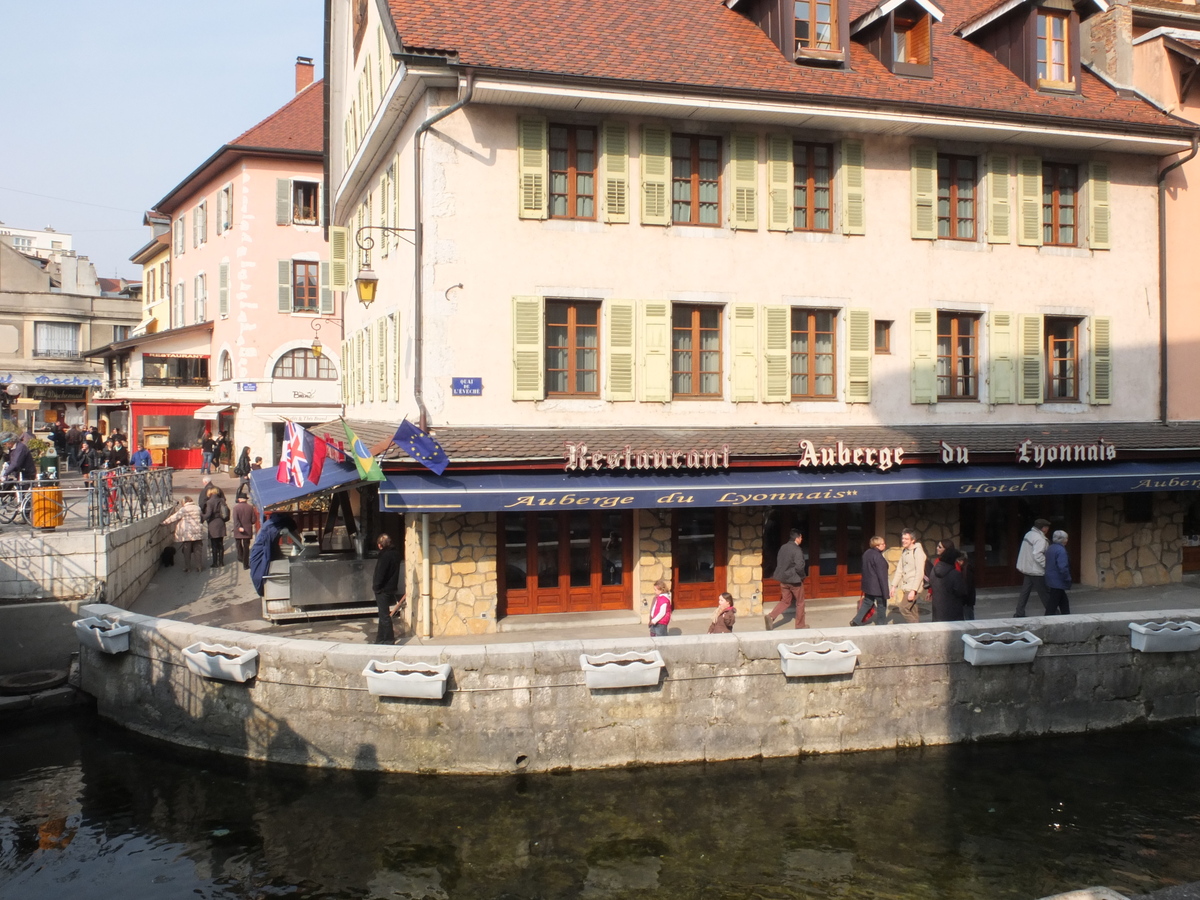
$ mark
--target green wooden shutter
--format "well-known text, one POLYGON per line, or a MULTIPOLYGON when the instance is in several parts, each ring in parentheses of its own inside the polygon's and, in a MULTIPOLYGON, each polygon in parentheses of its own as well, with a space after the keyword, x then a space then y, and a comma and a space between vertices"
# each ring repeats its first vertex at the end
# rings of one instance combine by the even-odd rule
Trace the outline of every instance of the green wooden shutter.
POLYGON ((1111 405, 1112 399, 1111 319, 1106 317, 1093 317, 1091 322, 1090 385, 1091 403, 1098 405, 1111 405))
POLYGON ((871 399, 871 366, 873 351, 873 339, 870 309, 852 308, 847 310, 848 336, 848 348, 849 352, 846 403, 869 403, 871 399))
POLYGON ((641 400, 649 402, 669 402, 672 397, 671 332, 671 304, 666 301, 644 301, 641 306, 642 363, 641 400))
POLYGON ((635 350, 635 303, 627 301, 612 301, 607 304, 608 356, 607 399, 611 401, 632 401, 636 399, 634 387, 635 350))
POLYGON ((330 274, 330 290, 341 291, 347 290, 349 285, 348 274, 349 230, 344 227, 333 226, 329 230, 329 238, 331 251, 330 274))
POLYGON ((994 153, 987 156, 988 172, 988 218, 987 241, 993 244, 1011 244, 1011 204, 1010 200, 1011 160, 1008 154, 994 153))
POLYGON ((385 403, 388 398, 388 381, 389 377, 388 350, 389 343, 388 339, 389 325, 387 317, 379 319, 377 327, 376 344, 377 349, 376 360, 378 387, 378 400, 385 403))
POLYGON ((276 179, 276 225, 288 225, 291 218, 291 181, 287 179, 276 179))
POLYGON ((226 317, 229 313, 229 263, 221 263, 219 266, 219 314, 226 317))
POLYGON ((340 378, 341 397, 343 406, 350 404, 350 381, 348 371, 348 365, 349 355, 348 351, 349 341, 343 340, 340 344, 341 380, 340 378))
POLYGON ((763 338, 764 379, 763 402, 774 403, 788 403, 791 399, 791 367, 790 344, 791 311, 790 307, 768 306, 763 309, 763 338))
POLYGON ((851 235, 865 235, 865 160, 863 142, 855 140, 844 140, 841 145, 842 157, 841 165, 843 196, 843 233, 851 235))
POLYGON ((1020 315, 1019 320, 1019 346, 1020 356, 1018 404, 1038 404, 1042 402, 1044 385, 1043 331, 1043 317, 1039 315, 1020 315))
POLYGON ((1017 179, 1018 187, 1019 223, 1018 244, 1025 246, 1040 246, 1042 242, 1042 160, 1036 157, 1021 157, 1018 161, 1018 172, 1017 179))
POLYGON ((378 365, 378 361, 375 357, 377 344, 376 339, 378 328, 378 319, 368 325, 364 332, 364 350, 363 354, 364 364, 363 370, 365 399, 372 402, 376 399, 376 381, 374 377, 374 373, 378 365))
POLYGON ((914 309, 911 314, 911 402, 915 404, 935 404, 937 399, 936 347, 937 309, 914 309))
POLYGON ((401 328, 401 318, 399 312, 393 314, 395 329, 394 333, 395 341, 395 395, 394 399, 398 402, 400 400, 403 380, 403 361, 404 337, 401 328))
POLYGON ((548 203, 547 184, 548 179, 547 120, 541 117, 521 117, 518 121, 519 210, 519 217, 529 219, 545 219, 548 215, 548 203))
POLYGON ((758 226, 757 195, 758 187, 758 151, 757 136, 749 133, 733 133, 730 139, 733 189, 731 193, 731 224, 734 229, 756 230, 758 226))
POLYGON ((935 240, 937 236, 937 219, 936 212, 937 190, 937 153, 933 146, 916 145, 911 148, 911 235, 913 239, 935 240))
POLYGON ((1089 167, 1089 233, 1088 244, 1091 249, 1111 250, 1110 217, 1110 180, 1108 163, 1093 161, 1089 167))
POLYGON ((278 281, 278 313, 290 313, 292 309, 292 262, 288 260, 279 260, 277 264, 278 281))
POLYGON ((732 310, 732 324, 731 347, 732 351, 731 392, 733 402, 753 402, 757 400, 758 373, 758 337, 757 308, 753 305, 733 305, 732 310))
POLYGON ((793 210, 794 206, 794 181, 793 142, 790 136, 782 135, 769 135, 768 140, 768 161, 769 211, 768 229, 774 231, 791 231, 794 226, 793 210))
POLYGON ((648 225, 670 225, 670 200, 669 181, 671 172, 670 161, 670 132, 666 127, 645 125, 642 130, 640 161, 642 196, 641 223, 648 225))
POLYGON ((320 301, 319 310, 322 315, 331 315, 334 311, 334 305, 333 294, 330 284, 330 263, 326 262, 321 262, 319 267, 320 279, 320 301))
POLYGON ((513 400, 541 400, 544 396, 543 325, 544 317, 543 298, 539 296, 518 296, 513 298, 513 400))
POLYGON ((989 340, 990 356, 988 377, 989 391, 989 402, 993 404, 1010 404, 1017 401, 1016 361, 1017 357, 1016 338, 1013 314, 1008 312, 992 312, 989 316, 989 340))
MULTIPOLYGON (((629 201, 629 130, 627 124, 607 122, 603 126, 602 148, 603 156, 601 165, 603 176, 604 221, 611 223, 626 223, 630 222, 629 201)), ((630 326, 632 336, 632 312, 630 326)))

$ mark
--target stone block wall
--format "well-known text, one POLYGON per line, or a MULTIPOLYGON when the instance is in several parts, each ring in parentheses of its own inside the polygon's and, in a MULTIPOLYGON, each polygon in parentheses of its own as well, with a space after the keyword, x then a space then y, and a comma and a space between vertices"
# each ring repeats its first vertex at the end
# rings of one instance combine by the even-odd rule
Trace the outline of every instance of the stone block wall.
POLYGON ((738 507, 728 511, 728 538, 727 589, 734 599, 735 607, 739 615, 762 615, 761 583, 762 565, 762 509, 738 507))
POLYGON ((932 555, 939 540, 949 538, 961 546, 962 540, 960 531, 959 502, 953 499, 941 500, 895 501, 886 503, 886 532, 884 536, 889 547, 899 547, 901 531, 906 528, 914 529, 927 554, 932 555))
POLYGON ((1151 521, 1146 523, 1127 522, 1124 517, 1125 501, 1129 495, 1098 495, 1096 505, 1096 566, 1099 585, 1103 588, 1124 588, 1147 585, 1159 585, 1182 582, 1183 522, 1191 497, 1175 493, 1154 493, 1151 521))
POLYGON ((665 518, 665 524, 661 522, 655 510, 640 510, 635 512, 635 531, 638 536, 638 542, 635 548, 637 570, 640 574, 640 580, 634 587, 641 592, 633 598, 634 611, 639 612, 645 622, 649 621, 650 603, 655 595, 654 583, 661 578, 670 584, 673 562, 670 520, 665 518))
MULTIPOLYGON (((498 598, 497 552, 498 546, 496 513, 430 514, 430 547, 433 632, 434 636, 495 633, 498 598)), ((416 560, 420 561, 420 537, 418 520, 416 560)))

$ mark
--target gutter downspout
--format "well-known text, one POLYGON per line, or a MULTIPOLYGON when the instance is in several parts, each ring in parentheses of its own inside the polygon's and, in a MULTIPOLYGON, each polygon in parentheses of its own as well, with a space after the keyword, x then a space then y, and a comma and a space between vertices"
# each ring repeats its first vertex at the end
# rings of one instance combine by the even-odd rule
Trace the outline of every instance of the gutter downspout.
POLYGON ((1165 179, 1170 172, 1196 157, 1200 149, 1200 135, 1192 134, 1192 147, 1189 153, 1162 169, 1157 175, 1158 197, 1159 279, 1159 312, 1160 320, 1159 339, 1160 361, 1160 421, 1163 426, 1169 425, 1168 402, 1167 275, 1166 209, 1165 179))

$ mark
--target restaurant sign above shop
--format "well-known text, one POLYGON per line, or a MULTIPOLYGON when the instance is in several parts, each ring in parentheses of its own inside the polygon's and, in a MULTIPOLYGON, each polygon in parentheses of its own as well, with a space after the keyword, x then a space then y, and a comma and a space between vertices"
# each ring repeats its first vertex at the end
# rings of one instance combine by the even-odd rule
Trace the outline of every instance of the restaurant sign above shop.
POLYGON ((591 451, 585 443, 566 442, 564 451, 565 461, 564 470, 568 472, 578 471, 625 470, 681 470, 728 469, 730 452, 728 444, 716 449, 703 449, 693 448, 680 450, 654 449, 637 449, 628 444, 616 450, 591 451))
POLYGON ((885 471, 901 463, 905 450, 901 447, 848 447, 840 440, 833 446, 815 447, 811 441, 801 440, 799 444, 801 456, 798 462, 799 468, 834 467, 867 467, 885 471))

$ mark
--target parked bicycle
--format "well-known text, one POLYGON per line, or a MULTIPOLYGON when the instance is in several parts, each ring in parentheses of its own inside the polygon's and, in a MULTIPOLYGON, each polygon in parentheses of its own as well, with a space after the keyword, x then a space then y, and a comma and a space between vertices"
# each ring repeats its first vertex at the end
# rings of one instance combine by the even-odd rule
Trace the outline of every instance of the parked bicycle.
POLYGON ((19 522, 26 524, 32 524, 32 487, 34 483, 21 480, 9 480, 0 485, 0 524, 11 524, 19 522))

